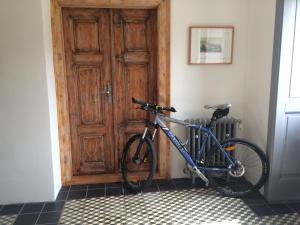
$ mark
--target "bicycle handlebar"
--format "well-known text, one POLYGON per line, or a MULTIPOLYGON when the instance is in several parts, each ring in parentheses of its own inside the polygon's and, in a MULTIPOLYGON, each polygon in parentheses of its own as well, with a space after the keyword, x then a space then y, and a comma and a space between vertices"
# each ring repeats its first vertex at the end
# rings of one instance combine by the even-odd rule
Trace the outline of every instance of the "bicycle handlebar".
POLYGON ((175 108, 174 107, 168 108, 170 107, 162 107, 158 105, 154 104, 147 103, 136 99, 133 97, 132 96, 132 101, 134 104, 138 104, 141 105, 141 109, 148 111, 162 112, 162 111, 177 112, 175 108))
POLYGON ((140 101, 133 97, 132 98, 132 102, 135 104, 143 105, 147 105, 147 103, 145 102, 140 101))

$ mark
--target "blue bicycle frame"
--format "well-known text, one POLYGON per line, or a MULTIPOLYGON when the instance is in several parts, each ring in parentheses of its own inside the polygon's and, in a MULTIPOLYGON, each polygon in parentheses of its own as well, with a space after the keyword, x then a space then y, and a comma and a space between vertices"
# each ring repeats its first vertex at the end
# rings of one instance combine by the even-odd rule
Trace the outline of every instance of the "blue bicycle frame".
POLYGON ((216 138, 211 129, 200 125, 191 124, 183 121, 164 116, 160 114, 156 114, 156 116, 154 124, 157 124, 167 136, 181 154, 191 168, 200 170, 206 172, 213 171, 217 171, 221 172, 230 171, 232 170, 233 165, 235 165, 235 160, 231 158, 228 154, 224 149, 218 139, 216 138), (175 123, 183 126, 190 127, 198 129, 200 129, 201 132, 205 133, 202 145, 199 148, 197 152, 195 157, 195 161, 192 159, 188 151, 177 138, 168 128, 163 121, 168 122, 175 123), (209 167, 209 168, 198 166, 196 162, 199 162, 204 152, 206 143, 210 137, 211 137, 219 149, 230 164, 231 165, 227 168, 213 168, 209 167))

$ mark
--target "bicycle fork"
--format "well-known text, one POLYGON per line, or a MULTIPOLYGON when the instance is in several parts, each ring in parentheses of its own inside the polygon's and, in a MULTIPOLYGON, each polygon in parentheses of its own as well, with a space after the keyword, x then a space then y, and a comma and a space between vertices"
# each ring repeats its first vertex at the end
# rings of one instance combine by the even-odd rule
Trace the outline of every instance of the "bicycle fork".
MULTIPOLYGON (((133 159, 136 162, 140 161, 140 157, 139 157, 142 146, 145 138, 148 132, 148 125, 147 125, 144 130, 142 137, 142 139, 140 141, 134 156, 133 159)), ((153 142, 156 134, 157 130, 158 129, 154 129, 154 131, 152 135, 151 139, 153 142)), ((146 151, 144 156, 142 160, 144 162, 145 160, 148 156, 149 153, 150 152, 146 151)))

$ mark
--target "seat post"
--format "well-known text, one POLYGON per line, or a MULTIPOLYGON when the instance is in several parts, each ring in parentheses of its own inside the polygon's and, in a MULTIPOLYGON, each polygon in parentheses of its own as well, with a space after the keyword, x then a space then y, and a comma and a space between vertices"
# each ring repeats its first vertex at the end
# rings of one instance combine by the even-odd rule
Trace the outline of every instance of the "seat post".
POLYGON ((213 129, 216 121, 217 120, 215 116, 212 116, 212 117, 208 126, 210 129, 213 129))

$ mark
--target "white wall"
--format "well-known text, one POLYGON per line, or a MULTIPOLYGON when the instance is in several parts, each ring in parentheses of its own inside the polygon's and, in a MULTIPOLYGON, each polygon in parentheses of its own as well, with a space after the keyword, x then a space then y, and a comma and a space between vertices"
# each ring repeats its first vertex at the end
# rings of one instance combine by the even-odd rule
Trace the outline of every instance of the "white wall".
MULTIPOLYGON (((243 120, 244 106, 244 96, 245 66, 247 62, 247 5, 248 1, 234 0, 191 0, 187 1, 177 0, 171 0, 171 104, 179 111, 173 117, 185 119, 186 118, 206 117, 210 115, 211 111, 203 109, 204 104, 232 103, 231 115, 235 117, 243 120), (188 27, 198 25, 233 25, 235 29, 233 60, 233 65, 219 65, 191 66, 187 64, 188 58, 188 27)), ((182 170, 184 163, 176 151, 172 149, 171 156, 171 177, 179 177, 183 176, 182 170)), ((180 137, 184 137, 185 130, 175 125, 172 130, 180 137)))
MULTIPOLYGON (((53 77, 53 70, 51 66, 51 55, 48 55, 51 45, 44 43, 51 43, 47 36, 49 32, 47 26, 43 30, 43 23, 49 24, 49 17, 42 15, 42 1, 38 0, 23 1, 15 0, 2 0, 0 10, 0 108, 0 204, 20 202, 54 200, 60 186, 59 166, 57 159, 58 155, 57 134, 54 84, 53 77)), ((45 11, 49 11, 49 4, 44 6, 45 11)))
MULTIPOLYGON (((257 143, 265 148, 266 144, 271 70, 273 35, 275 12, 275 0, 221 0, 191 0, 187 1, 177 0, 171 0, 171 104, 179 111, 172 117, 184 119, 210 116, 209 111, 203 109, 204 104, 232 103, 231 116, 243 120, 242 129, 239 134, 257 143), (235 27, 233 61, 232 65, 191 66, 187 64, 188 58, 188 27, 200 25, 231 25, 235 27)), ((171 154, 171 177, 184 177, 182 170, 185 164, 180 155, 172 147, 171 154)), ((179 137, 185 138, 185 130, 174 124, 171 129, 179 137)))
POLYGON ((244 133, 247 138, 254 141, 266 151, 267 146, 267 139, 270 95, 271 79, 272 66, 273 50, 274 36, 275 20, 276 0, 251 0, 248 4, 248 42, 246 70, 244 108, 245 112, 244 121, 244 133))
POLYGON ((46 70, 47 82, 49 105, 50 126, 51 142, 52 164, 54 187, 54 196, 56 197, 61 187, 61 179, 60 156, 59 141, 58 128, 57 107, 56 96, 55 77, 54 73, 53 54, 52 40, 51 21, 50 1, 42 1, 43 30, 44 44, 45 51, 44 52, 45 56, 46 70))

